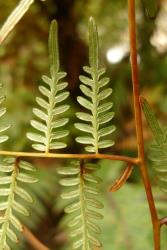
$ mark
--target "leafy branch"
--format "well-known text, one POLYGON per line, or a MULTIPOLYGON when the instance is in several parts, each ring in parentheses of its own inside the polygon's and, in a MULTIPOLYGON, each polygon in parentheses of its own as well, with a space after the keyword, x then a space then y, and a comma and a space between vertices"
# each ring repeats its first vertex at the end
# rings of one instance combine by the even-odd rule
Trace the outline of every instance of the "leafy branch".
POLYGON ((4 211, 0 218, 1 229, 0 230, 0 249, 10 249, 7 238, 8 240, 9 238, 12 242, 17 243, 18 239, 16 234, 14 228, 19 231, 23 230, 22 226, 20 222, 15 215, 14 211, 15 211, 25 216, 29 216, 29 212, 24 206, 20 204, 19 198, 26 200, 28 202, 32 202, 32 199, 28 192, 24 188, 20 186, 20 183, 33 183, 37 181, 37 179, 31 176, 29 172, 35 171, 35 168, 29 163, 22 161, 18 158, 4 158, 0 164, 0 170, 1 174, 0 181, 0 197, 7 197, 7 200, 0 202, 0 211, 4 211), (8 173, 8 175, 5 174, 8 173))
POLYGON ((67 192, 62 193, 61 196, 63 199, 74 200, 65 208, 65 212, 72 215, 72 218, 69 223, 69 227, 72 228, 70 235, 72 238, 76 238, 73 244, 73 249, 77 249, 81 247, 84 250, 92 249, 91 245, 92 246, 101 247, 101 243, 95 235, 101 233, 100 227, 93 220, 98 220, 104 218, 100 213, 95 210, 103 208, 103 204, 94 197, 100 194, 99 187, 98 189, 99 184, 102 180, 94 174, 97 167, 96 164, 84 163, 84 161, 80 161, 72 164, 69 166, 60 168, 58 171, 59 174, 66 177, 60 180, 60 184, 65 187, 68 188, 67 192))
POLYGON ((101 78, 101 77, 105 72, 105 68, 99 68, 98 61, 99 61, 98 57, 99 51, 97 27, 93 18, 90 18, 89 23, 89 62, 90 66, 84 66, 83 69, 87 74, 90 74, 91 78, 84 76, 80 76, 79 78, 82 83, 80 86, 81 91, 86 97, 79 96, 77 99, 81 106, 89 110, 89 113, 83 112, 79 112, 75 114, 81 121, 85 121, 86 123, 80 122, 82 123, 76 123, 75 127, 81 131, 89 134, 89 136, 85 136, 77 137, 76 141, 83 144, 89 144, 84 148, 88 152, 92 152, 98 154, 99 149, 110 147, 115 143, 111 140, 107 140, 101 139, 104 137, 112 133, 115 129, 115 125, 107 126, 106 127, 106 123, 110 122, 114 116, 114 112, 109 111, 113 105, 113 103, 105 100, 110 96, 112 92, 112 88, 104 88, 109 82, 109 78, 105 77, 101 78), (101 126, 105 124, 105 127, 101 127, 101 126))
POLYGON ((69 134, 69 131, 60 129, 61 130, 57 130, 57 129, 67 124, 69 120, 68 118, 59 118, 59 116, 69 109, 69 105, 63 104, 65 105, 58 105, 63 101, 69 96, 69 92, 64 90, 68 84, 67 82, 62 82, 62 78, 66 77, 66 72, 59 72, 59 66, 60 68, 59 59, 58 47, 57 30, 57 25, 56 21, 52 21, 49 34, 49 39, 48 43, 49 47, 50 69, 50 73, 51 77, 43 76, 42 78, 46 86, 39 86, 39 90, 44 97, 37 97, 36 100, 40 108, 34 108, 33 112, 40 121, 36 120, 31 120, 31 126, 38 132, 32 133, 27 133, 27 137, 36 143, 32 145, 34 149, 48 153, 50 150, 57 149, 65 148, 67 145, 63 142, 58 140, 65 137, 69 134))

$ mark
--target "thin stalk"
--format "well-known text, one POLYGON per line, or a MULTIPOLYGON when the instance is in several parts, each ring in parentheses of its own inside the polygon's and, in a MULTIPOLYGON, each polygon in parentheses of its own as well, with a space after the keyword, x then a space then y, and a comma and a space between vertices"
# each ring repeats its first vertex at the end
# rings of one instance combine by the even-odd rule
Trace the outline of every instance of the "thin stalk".
POLYGON ((48 250, 50 249, 46 246, 36 238, 36 237, 27 227, 23 226, 23 234, 31 246, 36 250, 48 250))
POLYGON ((79 200, 80 198, 81 212, 81 217, 83 228, 83 243, 82 250, 88 250, 88 246, 87 248, 88 243, 87 230, 87 226, 86 217, 87 219, 85 208, 86 204, 85 203, 84 186, 84 182, 83 177, 84 165, 82 160, 80 163, 80 181, 79 188, 80 192, 80 196, 79 200))
POLYGON ((139 164, 141 174, 143 181, 146 193, 150 211, 153 226, 154 242, 154 249, 156 250, 160 250, 160 225, 155 205, 153 196, 150 182, 146 166, 145 164, 144 149, 143 133, 142 122, 141 110, 139 96, 139 89, 138 70, 137 59, 136 38, 136 27, 135 6, 135 0, 128 0, 128 9, 129 29, 130 43, 131 65, 132 74, 133 92, 134 102, 135 122, 137 139, 138 155, 138 156, 140 160, 140 166, 139 164))
POLYGON ((128 162, 135 165, 139 163, 141 161, 137 158, 130 157, 117 155, 101 154, 66 154, 48 153, 39 153, 31 152, 9 151, 0 151, 0 155, 3 156, 10 156, 21 157, 25 157, 48 158, 52 158, 71 159, 107 159, 111 160, 118 161, 128 162))

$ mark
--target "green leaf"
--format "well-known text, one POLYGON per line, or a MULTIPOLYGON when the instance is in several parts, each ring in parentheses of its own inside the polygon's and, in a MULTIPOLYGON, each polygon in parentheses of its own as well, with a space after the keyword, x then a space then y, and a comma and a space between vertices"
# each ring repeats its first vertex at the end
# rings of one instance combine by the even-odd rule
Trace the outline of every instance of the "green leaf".
POLYGON ((77 112, 76 115, 78 118, 84 121, 88 121, 88 122, 93 120, 93 119, 92 115, 82 112, 77 112))
POLYGON ((21 173, 19 173, 16 178, 17 178, 18 181, 29 183, 36 183, 38 180, 35 178, 29 175, 21 173))
POLYGON ((34 148, 36 150, 41 151, 45 151, 46 148, 47 147, 41 144, 32 144, 32 148, 34 148))
POLYGON ((51 140, 59 139, 65 137, 69 134, 69 131, 67 130, 64 130, 60 131, 56 131, 55 133, 51 133, 51 140))
POLYGON ((104 141, 100 141, 98 144, 99 148, 105 148, 110 147, 114 145, 114 141, 110 140, 102 140, 104 141))
POLYGON ((69 119, 67 118, 64 118, 57 120, 51 123, 51 127, 52 129, 64 126, 65 125, 69 122, 69 119))
POLYGON ((100 241, 96 238, 93 236, 89 234, 88 237, 91 243, 92 244, 97 247, 102 247, 102 245, 100 241))
POLYGON ((0 133, 5 131, 10 128, 10 125, 1 125, 0 128, 0 133))
POLYGON ((93 132, 93 128, 89 125, 82 123, 75 123, 74 126, 78 129, 85 132, 90 133, 92 134, 93 132))
POLYGON ((72 199, 78 197, 79 197, 79 190, 73 190, 75 191, 65 192, 67 193, 62 193, 61 196, 63 199, 72 199))
POLYGON ((55 103, 58 103, 63 101, 69 96, 69 92, 67 91, 65 92, 64 92, 60 94, 55 97, 55 103))
POLYGON ((35 172, 36 170, 36 169, 33 165, 28 162, 21 160, 19 164, 19 167, 26 170, 35 172))
POLYGON ((80 209, 81 207, 80 202, 76 202, 78 203, 74 203, 69 205, 65 208, 65 212, 68 213, 72 213, 80 209))
MULTIPOLYGON (((105 77, 101 79, 98 83, 99 88, 101 88, 105 86, 109 83, 110 79, 111 78, 105 77)), ((111 91, 111 93, 112 93, 112 92, 111 91)))
POLYGON ((92 110, 93 106, 91 102, 84 98, 80 96, 77 98, 77 100, 79 103, 81 105, 87 109, 92 110))
POLYGON ((1 165, 3 163, 0 163, 0 168, 0 172, 9 172, 13 171, 14 167, 14 165, 4 165, 6 164, 1 165))
POLYGON ((61 149, 66 147, 68 145, 66 143, 60 142, 52 142, 51 144, 50 142, 50 147, 48 148, 53 149, 61 149))
POLYGON ((93 219, 99 220, 103 219, 103 215, 102 215, 99 213, 93 210, 88 209, 87 212, 87 214, 88 218, 93 219))
POLYGON ((60 184, 63 186, 75 186, 79 184, 80 182, 79 178, 69 178, 71 179, 67 178, 64 178, 60 180, 60 184))
POLYGON ((48 102, 43 99, 39 97, 36 97, 36 101, 42 108, 47 109, 48 109, 49 105, 48 102))
POLYGON ((47 127, 42 123, 35 120, 31 120, 30 124, 31 122, 31 126, 40 131, 45 132, 47 131, 47 127))
POLYGON ((96 234, 100 234, 101 232, 101 230, 99 226, 95 223, 89 220, 88 220, 87 224, 89 228, 89 230, 96 234))
POLYGON ((45 121, 49 120, 48 119, 48 116, 42 111, 36 108, 34 108, 33 111, 34 114, 39 118, 45 121))
POLYGON ((12 224, 17 230, 22 232, 23 231, 23 227, 20 222, 15 216, 11 214, 10 217, 10 221, 12 224))
POLYGON ((81 247, 82 246, 84 241, 82 240, 84 239, 79 239, 81 240, 76 240, 78 241, 74 242, 72 247, 73 249, 77 249, 81 247))
POLYGON ((101 105, 99 105, 99 108, 98 106, 97 111, 98 115, 101 113, 105 112, 109 110, 113 107, 113 103, 112 102, 109 102, 105 103, 101 105))
POLYGON ((14 200, 12 203, 12 208, 18 212, 19 213, 23 214, 25 216, 29 216, 29 213, 27 209, 25 208, 20 204, 14 200))
POLYGON ((2 117, 6 112, 6 108, 5 107, 1 107, 3 108, 0 108, 0 117, 2 117))
POLYGON ((86 85, 87 85, 92 87, 94 83, 94 81, 92 79, 85 76, 81 76, 83 75, 79 76, 80 81, 86 85))
POLYGON ((53 110, 53 114, 56 115, 60 114, 68 110, 70 106, 68 105, 63 105, 58 107, 57 107, 53 110))
POLYGON ((0 211, 6 210, 8 206, 8 202, 1 202, 0 205, 0 211))
POLYGON ((0 143, 7 141, 9 138, 10 137, 3 135, 5 136, 0 136, 0 143))
POLYGON ((105 114, 98 117, 97 122, 99 124, 103 124, 109 122, 111 119, 112 121, 112 119, 114 116, 114 112, 109 112, 105 114))
POLYGON ((93 94, 90 88, 89 88, 84 85, 80 85, 80 88, 81 90, 86 96, 91 97, 92 97, 92 93, 93 94))
POLYGON ((153 134, 158 144, 163 144, 164 140, 163 139, 163 132, 155 116, 155 115, 150 106, 145 98, 141 97, 140 99, 141 103, 146 119, 153 134))
POLYGON ((83 144, 93 144, 94 146, 94 139, 91 137, 78 137, 77 136, 76 141, 83 144))
POLYGON ((73 166, 68 166, 70 167, 61 167, 57 170, 59 174, 64 175, 74 175, 79 173, 80 171, 81 170, 77 167, 73 166))
POLYGON ((53 82, 53 80, 47 76, 45 75, 43 75, 42 78, 42 80, 50 86, 52 86, 53 82))
POLYGON ((11 180, 11 176, 6 176, 4 177, 0 177, 0 185, 3 184, 7 184, 11 183, 12 179, 11 180))
POLYGON ((97 99, 99 101, 101 101, 110 96, 112 92, 112 89, 110 88, 108 88, 104 90, 98 94, 97 99))
POLYGON ((88 206, 100 209, 104 208, 104 205, 100 202, 94 198, 90 199, 86 198, 88 199, 85 200, 87 205, 88 206))
POLYGON ((98 68, 98 38, 97 29, 94 19, 91 17, 89 20, 89 62, 90 66, 94 68, 98 68))
POLYGON ((50 64, 51 66, 50 73, 52 77, 55 77, 55 73, 58 72, 59 68, 59 53, 58 49, 57 32, 58 32, 57 23, 54 19, 51 23, 49 35, 48 45, 49 49, 49 54, 50 64))
MULTIPOLYGON (((68 82, 61 82, 63 83, 59 83, 57 86, 57 91, 61 91, 62 90, 68 86, 68 82)), ((64 77, 64 76, 63 75, 63 77, 64 77)))
POLYGON ((88 174, 84 174, 84 180, 97 184, 102 182, 101 178, 93 175, 88 174))
POLYGON ((98 136, 101 137, 105 136, 114 132, 116 128, 114 125, 111 126, 103 128, 98 131, 98 136))
POLYGON ((50 98, 51 94, 50 90, 47 88, 43 86, 39 86, 39 91, 45 96, 49 98, 50 98))
POLYGON ((12 241, 16 243, 18 243, 18 239, 15 233, 8 227, 7 230, 7 235, 10 239, 12 241))
POLYGON ((14 192, 23 199, 28 202, 32 203, 33 201, 32 197, 28 194, 29 193, 22 188, 17 186, 16 185, 14 192))
POLYGON ((10 189, 8 188, 0 188, 0 196, 8 196, 10 192, 10 189))
POLYGON ((46 138, 43 136, 39 134, 33 133, 27 133, 27 137, 31 140, 36 142, 40 142, 45 144, 46 142, 46 138))

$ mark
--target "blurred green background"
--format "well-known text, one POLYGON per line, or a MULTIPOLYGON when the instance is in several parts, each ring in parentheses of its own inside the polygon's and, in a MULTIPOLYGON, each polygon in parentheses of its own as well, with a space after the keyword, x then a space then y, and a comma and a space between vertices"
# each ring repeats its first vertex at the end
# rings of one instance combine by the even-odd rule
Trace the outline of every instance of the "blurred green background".
MULTIPOLYGON (((7 97, 6 104, 8 111, 5 119, 13 125, 9 131, 10 139, 2 149, 11 150, 32 151, 31 146, 26 137, 26 132, 30 129, 29 122, 32 117, 32 107, 36 106, 35 97, 38 93, 38 86, 41 82, 41 75, 49 73, 47 43, 50 21, 55 18, 58 22, 59 28, 59 41, 61 66, 68 74, 69 89, 72 94, 70 99, 71 111, 67 114, 71 117, 69 127, 71 134, 68 140, 68 147, 64 152, 80 153, 84 151, 75 142, 75 137, 78 133, 72 125, 76 121, 75 113, 80 108, 74 97, 80 94, 78 77, 82 72, 82 67, 88 63, 88 45, 87 26, 89 17, 93 16, 97 22, 99 35, 100 49, 100 62, 107 67, 107 73, 111 78, 110 84, 113 89, 112 99, 114 103, 115 116, 114 121, 117 127, 114 137, 116 144, 109 152, 131 156, 136 156, 136 144, 134 123, 131 78, 129 56, 128 21, 127 16, 127 0, 48 0, 44 2, 36 0, 29 10, 9 36, 0 48, 0 81, 4 86, 3 91, 7 97)), ((105 206, 104 212, 105 218, 101 224, 103 233, 101 237, 104 250, 153 250, 150 216, 144 190, 137 167, 128 182, 121 190, 115 193, 108 193, 108 188, 119 175, 124 167, 122 163, 118 162, 100 161, 101 168, 98 174, 103 177, 104 182, 102 187, 103 199, 105 206)), ((166 122, 167 96, 167 1, 163 0, 159 1, 157 15, 153 20, 145 16, 146 12, 141 1, 136 0, 137 32, 138 59, 140 78, 141 94, 145 96, 153 107, 162 123, 165 127, 166 122)), ((35 203, 32 208, 32 220, 26 219, 24 223, 29 226, 38 237, 52 249, 68 249, 69 240, 66 225, 67 218, 63 212, 64 203, 59 197, 61 190, 56 172, 56 166, 62 164, 68 164, 68 161, 31 159, 38 169, 37 175, 41 182, 32 187, 35 203)), ((151 177, 155 199, 160 216, 164 217, 167 213, 167 196, 159 191, 157 187, 157 182, 151 167, 151 163, 148 160, 150 179, 151 177)), ((1 26, 6 18, 17 4, 16 0, 0 1, 0 20, 1 26)), ((144 119, 144 133, 146 150, 149 143, 152 139, 147 125, 144 119)), ((32 248, 24 240, 15 248, 19 250, 32 248)), ((167 241, 165 228, 162 233, 162 250, 166 249, 167 241)))

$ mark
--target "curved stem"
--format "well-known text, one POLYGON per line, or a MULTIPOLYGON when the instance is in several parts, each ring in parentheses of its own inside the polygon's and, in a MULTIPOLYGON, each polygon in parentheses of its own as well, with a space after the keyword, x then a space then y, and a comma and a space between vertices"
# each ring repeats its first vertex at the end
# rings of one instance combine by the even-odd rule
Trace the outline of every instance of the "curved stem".
POLYGON ((0 155, 3 156, 8 156, 23 157, 27 157, 46 158, 53 158, 72 159, 107 159, 111 160, 128 162, 135 165, 139 163, 141 161, 137 158, 130 157, 118 155, 100 154, 66 154, 48 153, 39 153, 31 152, 9 151, 0 151, 0 155))
POLYGON ((135 7, 135 0, 128 0, 128 7, 129 29, 130 42, 131 66, 132 73, 133 93, 134 100, 135 122, 137 139, 138 153, 138 154, 140 161, 140 170, 144 185, 150 210, 151 217, 153 226, 154 240, 154 249, 156 250, 160 250, 160 225, 155 205, 153 196, 150 182, 147 170, 145 163, 144 154, 144 146, 143 135, 142 120, 140 103, 139 96, 139 89, 138 70, 137 59, 136 38, 136 28, 135 7))
POLYGON ((49 250, 49 248, 47 247, 37 239, 35 235, 25 226, 23 226, 23 234, 31 246, 36 250, 49 250))

